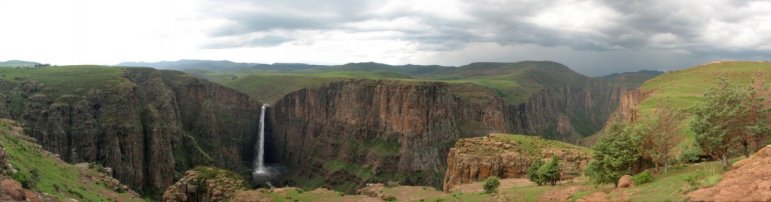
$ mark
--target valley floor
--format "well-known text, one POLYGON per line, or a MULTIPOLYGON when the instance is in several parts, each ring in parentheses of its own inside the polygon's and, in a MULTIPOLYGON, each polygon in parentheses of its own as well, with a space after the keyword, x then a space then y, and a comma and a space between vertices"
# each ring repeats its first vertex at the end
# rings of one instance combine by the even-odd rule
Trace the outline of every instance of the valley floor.
POLYGON ((596 186, 588 182, 586 177, 580 177, 573 181, 564 181, 555 186, 538 186, 526 179, 502 179, 498 194, 483 194, 482 182, 460 185, 448 193, 440 191, 430 187, 410 186, 379 187, 375 188, 377 195, 368 190, 368 195, 347 195, 324 189, 305 191, 295 188, 281 188, 270 190, 264 189, 241 192, 236 195, 233 201, 376 201, 390 200, 401 201, 646 201, 684 201, 687 193, 698 188, 709 187, 720 181, 722 170, 719 162, 704 162, 706 163, 687 164, 673 167, 666 173, 656 175, 654 181, 629 188, 615 188, 611 185, 602 185, 596 186))

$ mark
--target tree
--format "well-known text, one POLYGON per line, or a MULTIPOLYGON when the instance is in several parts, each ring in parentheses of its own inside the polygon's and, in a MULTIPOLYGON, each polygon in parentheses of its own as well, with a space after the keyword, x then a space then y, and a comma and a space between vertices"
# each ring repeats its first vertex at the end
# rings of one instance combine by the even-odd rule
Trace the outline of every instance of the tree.
POLYGON ((747 97, 744 106, 747 110, 745 115, 743 117, 744 127, 743 136, 739 143, 743 146, 743 153, 747 158, 751 152, 763 146, 766 142, 771 132, 767 125, 768 117, 768 106, 770 105, 765 98, 768 95, 766 87, 764 83, 762 74, 755 74, 753 80, 747 90, 747 97))
POLYGON ((549 183, 550 185, 555 186, 558 181, 560 180, 561 174, 561 166, 557 158, 553 157, 551 161, 547 164, 542 165, 538 170, 538 174, 539 178, 543 180, 545 183, 549 183))
POLYGON ((668 167, 673 148, 681 141, 682 137, 677 132, 682 115, 678 110, 672 107, 668 97, 664 101, 660 102, 656 110, 642 117, 635 126, 635 133, 641 137, 642 154, 644 158, 648 158, 654 163, 655 171, 658 173, 663 165, 665 173, 668 167))
POLYGON ((528 169, 528 171, 527 176, 529 180, 535 183, 539 186, 543 185, 545 183, 544 179, 542 179, 538 172, 539 168, 544 165, 544 162, 539 158, 533 161, 528 169))
POLYGON ((721 159, 723 169, 728 169, 728 155, 734 145, 745 137, 744 132, 747 130, 743 123, 747 121, 741 118, 749 111, 745 107, 745 102, 747 97, 744 92, 727 81, 726 77, 721 77, 718 86, 712 87, 707 90, 704 95, 704 103, 694 108, 693 119, 690 123, 690 127, 695 134, 695 138, 697 143, 705 153, 715 158, 721 159))
POLYGON ((634 134, 633 128, 628 125, 621 123, 613 123, 608 129, 606 133, 597 143, 594 147, 594 151, 593 159, 589 164, 585 172, 589 176, 591 181, 597 184, 613 183, 617 186, 618 179, 623 175, 631 173, 632 165, 641 157, 640 144, 640 137, 634 134))
POLYGON ((491 194, 492 193, 496 193, 500 184, 499 178, 495 176, 490 176, 492 177, 487 178, 484 183, 483 186, 485 193, 491 194))

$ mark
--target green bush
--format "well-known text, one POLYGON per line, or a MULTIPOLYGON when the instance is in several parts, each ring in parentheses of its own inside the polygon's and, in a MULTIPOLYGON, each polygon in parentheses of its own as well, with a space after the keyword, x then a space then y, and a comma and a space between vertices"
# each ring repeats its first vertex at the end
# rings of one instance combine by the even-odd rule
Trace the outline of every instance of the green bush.
POLYGON ((562 169, 557 158, 552 158, 551 162, 545 164, 541 159, 537 159, 532 163, 528 169, 527 177, 530 181, 534 182, 540 186, 548 183, 553 186, 559 181, 561 177, 561 173, 562 169))
POLYGON ((11 175, 11 179, 12 178, 17 181, 21 184, 23 188, 30 189, 34 189, 36 186, 40 178, 39 173, 37 169, 31 169, 28 175, 25 173, 20 171, 16 173, 11 175))
POLYGON ((550 163, 543 165, 538 169, 538 173, 539 177, 540 178, 545 182, 543 183, 548 183, 553 186, 560 180, 561 176, 561 166, 557 158, 553 157, 550 163))
POLYGON ((654 179, 652 175, 649 171, 644 171, 642 172, 637 174, 632 177, 632 180, 635 185, 646 184, 644 183, 652 182, 654 179))
POLYGON ((699 172, 697 173, 690 174, 685 177, 685 181, 690 185, 690 191, 698 189, 701 185, 701 178, 703 177, 703 173, 699 172))
POLYGON ((538 173, 539 168, 543 166, 545 164, 544 163, 540 158, 533 161, 528 169, 528 171, 527 176, 529 180, 535 183, 540 186, 544 184, 545 182, 538 173))
POLYGON ((498 177, 492 176, 485 180, 483 187, 486 193, 490 194, 491 193, 496 193, 498 190, 499 185, 500 187, 500 181, 498 177))

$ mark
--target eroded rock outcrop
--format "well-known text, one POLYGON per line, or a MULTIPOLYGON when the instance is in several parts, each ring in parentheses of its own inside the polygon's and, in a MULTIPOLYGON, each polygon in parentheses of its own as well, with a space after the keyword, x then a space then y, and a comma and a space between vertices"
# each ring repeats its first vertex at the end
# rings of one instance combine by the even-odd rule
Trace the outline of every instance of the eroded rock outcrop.
POLYGON ((157 195, 173 183, 174 172, 181 173, 195 165, 215 165, 241 171, 252 159, 253 145, 259 111, 258 106, 247 96, 230 89, 174 71, 162 71, 145 68, 117 69, 119 73, 105 76, 105 83, 78 83, 70 80, 65 86, 52 86, 36 81, 34 77, 27 80, 0 80, 0 116, 15 119, 24 124, 27 134, 33 137, 47 150, 60 155, 63 160, 70 162, 95 162, 114 169, 113 176, 136 190, 157 195))
POLYGON ((739 161, 733 164, 731 170, 724 173, 721 181, 712 187, 701 189, 688 193, 688 201, 771 201, 771 144, 755 153, 751 157, 739 161))
POLYGON ((227 201, 234 196, 236 192, 244 190, 244 181, 239 175, 227 170, 211 167, 196 167, 195 169, 186 171, 184 176, 173 185, 167 188, 163 195, 163 201, 170 202, 206 202, 227 201))
POLYGON ((270 154, 290 169, 294 176, 305 179, 322 177, 328 186, 352 183, 351 192, 368 182, 385 182, 389 180, 400 180, 402 184, 415 184, 440 186, 446 165, 446 154, 456 139, 509 130, 503 102, 486 89, 468 84, 453 85, 439 82, 351 80, 327 84, 320 87, 300 90, 289 94, 275 104, 271 109, 272 132, 270 136, 273 142, 270 154), (459 88, 472 88, 474 93, 461 96, 459 88))
POLYGON ((460 139, 450 151, 447 160, 448 168, 444 178, 443 190, 449 191, 456 185, 480 181, 492 176, 503 178, 517 178, 526 176, 530 164, 536 159, 540 158, 547 162, 553 157, 557 157, 561 162, 563 168, 562 179, 570 179, 581 174, 591 157, 586 149, 564 143, 556 142, 528 136, 500 134, 493 134, 487 137, 460 139))

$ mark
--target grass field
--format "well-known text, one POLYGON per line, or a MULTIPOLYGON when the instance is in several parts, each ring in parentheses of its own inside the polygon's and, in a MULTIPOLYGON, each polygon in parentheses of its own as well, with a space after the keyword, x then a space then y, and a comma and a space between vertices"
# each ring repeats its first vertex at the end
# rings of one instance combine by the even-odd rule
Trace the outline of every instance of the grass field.
POLYGON ((56 87, 56 94, 72 93, 79 89, 86 90, 96 88, 103 88, 119 86, 125 86, 130 85, 129 81, 122 77, 124 69, 112 67, 87 65, 79 66, 67 66, 45 67, 15 68, 0 68, 0 80, 17 81, 33 80, 51 87, 56 87))

